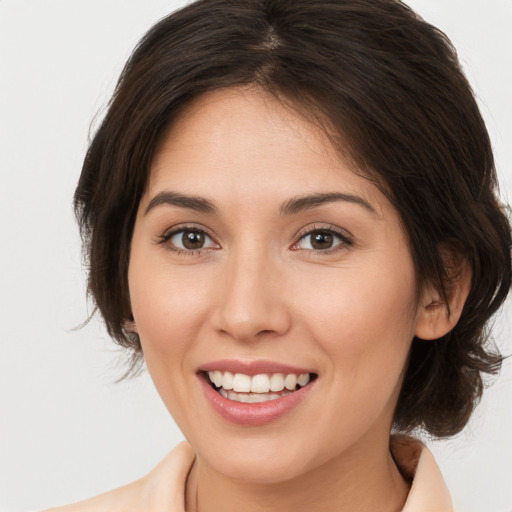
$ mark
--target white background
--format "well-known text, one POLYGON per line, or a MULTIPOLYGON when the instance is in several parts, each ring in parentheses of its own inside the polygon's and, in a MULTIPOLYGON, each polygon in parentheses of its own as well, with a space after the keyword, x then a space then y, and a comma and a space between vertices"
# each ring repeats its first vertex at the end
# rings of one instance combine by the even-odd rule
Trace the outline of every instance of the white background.
MULTIPOLYGON (((182 436, 162 405, 147 375, 129 383, 113 384, 120 375, 119 354, 96 319, 82 330, 72 330, 88 316, 79 240, 70 204, 87 144, 90 121, 107 103, 121 68, 139 38, 154 22, 185 2, 154 0, 0 0, 0 421, 0 508, 2 512, 38 509, 83 499, 136 479, 150 469, 182 436)), ((512 0, 408 0, 410 5, 451 36, 477 95, 494 144, 504 201, 512 195, 512 0)), ((509 360, 464 433, 455 440, 431 445, 460 512, 512 512, 512 364, 509 360)), ((496 325, 497 341, 504 352, 511 353, 512 311, 510 300, 496 325)))

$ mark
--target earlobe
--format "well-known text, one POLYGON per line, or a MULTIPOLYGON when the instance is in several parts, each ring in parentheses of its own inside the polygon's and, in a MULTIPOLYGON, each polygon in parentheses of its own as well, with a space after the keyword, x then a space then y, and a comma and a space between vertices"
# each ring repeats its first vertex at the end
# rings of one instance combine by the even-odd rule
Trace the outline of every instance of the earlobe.
POLYGON ((471 270, 469 262, 465 258, 458 259, 455 265, 451 257, 452 263, 449 267, 449 280, 446 286, 446 301, 442 299, 441 293, 432 285, 425 285, 418 307, 415 336, 421 339, 427 340, 431 340, 440 338, 452 330, 458 322, 471 287, 471 270))

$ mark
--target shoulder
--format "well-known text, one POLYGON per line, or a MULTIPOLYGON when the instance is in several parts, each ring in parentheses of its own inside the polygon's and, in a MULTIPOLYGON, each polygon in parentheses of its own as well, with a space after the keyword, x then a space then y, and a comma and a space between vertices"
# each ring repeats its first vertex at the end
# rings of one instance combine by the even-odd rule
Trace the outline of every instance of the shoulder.
POLYGON ((152 471, 142 478, 124 486, 77 503, 46 510, 45 512, 125 512, 129 510, 133 512, 152 510, 156 512, 168 510, 171 503, 175 510, 184 510, 184 491, 187 477, 194 460, 194 452, 188 443, 182 442, 173 449, 152 471))
POLYGON ((43 512, 98 512, 102 511, 107 512, 115 512, 129 509, 136 504, 144 487, 143 478, 127 485, 107 492, 80 502, 49 509, 43 512))
POLYGON ((445 483, 441 472, 432 454, 424 444, 418 440, 407 436, 399 435, 391 436, 390 450, 396 463, 404 478, 411 483, 410 491, 405 505, 401 512, 453 512, 453 507, 449 491, 445 483))

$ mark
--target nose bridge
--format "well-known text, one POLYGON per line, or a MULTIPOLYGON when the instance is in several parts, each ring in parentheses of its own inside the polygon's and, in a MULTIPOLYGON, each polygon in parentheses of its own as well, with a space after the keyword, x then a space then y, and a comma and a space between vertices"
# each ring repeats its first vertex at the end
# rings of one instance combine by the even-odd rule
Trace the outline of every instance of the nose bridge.
POLYGON ((227 259, 223 277, 224 281, 219 299, 218 318, 218 329, 227 333, 238 340, 247 341, 255 338, 260 332, 273 332, 281 334, 289 328, 289 315, 287 310, 279 277, 280 272, 279 265, 268 249, 249 241, 233 249, 227 259))

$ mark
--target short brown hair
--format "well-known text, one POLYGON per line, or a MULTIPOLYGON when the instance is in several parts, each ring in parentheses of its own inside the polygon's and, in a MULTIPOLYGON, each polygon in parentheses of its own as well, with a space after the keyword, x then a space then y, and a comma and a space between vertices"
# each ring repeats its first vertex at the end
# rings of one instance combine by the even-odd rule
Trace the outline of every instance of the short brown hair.
POLYGON ((395 428, 405 432, 419 427, 435 436, 450 436, 465 426, 482 392, 482 375, 496 373, 503 358, 489 347, 486 324, 507 296, 511 284, 510 225, 496 198, 496 176, 489 136, 469 85, 460 68, 455 51, 447 37, 398 0, 199 0, 161 20, 144 36, 124 68, 107 113, 89 147, 75 196, 75 206, 89 266, 89 290, 114 340, 133 351, 135 363, 142 358, 139 338, 124 328, 131 315, 127 276, 131 239, 138 205, 147 184, 150 166, 161 136, 182 107, 204 92, 253 83, 313 119, 327 121, 332 143, 387 194, 399 213, 409 240, 419 283, 433 283, 445 297, 449 279, 441 250, 448 248, 468 260, 472 271, 471 289, 459 322, 445 337, 432 341, 413 340, 408 367, 395 415, 395 428))

